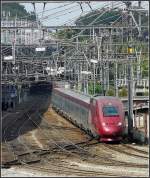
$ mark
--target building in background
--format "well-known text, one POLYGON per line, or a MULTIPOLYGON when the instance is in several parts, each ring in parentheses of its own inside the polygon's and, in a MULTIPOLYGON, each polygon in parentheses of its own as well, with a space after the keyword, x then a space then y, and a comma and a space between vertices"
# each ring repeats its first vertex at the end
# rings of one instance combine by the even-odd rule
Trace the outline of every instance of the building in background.
POLYGON ((1 31, 1 44, 11 44, 15 41, 16 44, 29 45, 38 44, 43 38, 47 38, 49 36, 49 32, 48 31, 44 31, 40 29, 39 25, 35 21, 23 20, 3 20, 3 18, 1 22, 1 27, 3 28, 1 31), (15 28, 17 27, 22 27, 20 28, 15 28))

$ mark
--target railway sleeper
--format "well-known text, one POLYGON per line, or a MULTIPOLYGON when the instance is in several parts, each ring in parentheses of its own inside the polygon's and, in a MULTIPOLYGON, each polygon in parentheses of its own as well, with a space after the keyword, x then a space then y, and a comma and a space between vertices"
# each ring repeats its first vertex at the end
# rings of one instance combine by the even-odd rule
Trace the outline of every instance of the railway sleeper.
POLYGON ((48 154, 50 154, 50 150, 42 150, 36 153, 38 154, 36 155, 40 156, 48 154))
POLYGON ((34 155, 35 156, 30 155, 28 156, 23 157, 25 156, 21 157, 23 156, 18 156, 18 162, 23 163, 21 162, 28 164, 38 162, 40 162, 41 159, 34 155))
POLYGON ((76 149, 78 148, 74 145, 66 145, 64 148, 68 150, 76 149))
MULTIPOLYGON (((89 155, 88 151, 87 153, 86 150, 80 150, 80 146, 79 148, 75 145, 66 145, 64 148, 67 150, 73 150, 73 152, 78 153, 81 155, 85 155, 85 156, 89 155)), ((81 149, 82 149, 82 148, 81 147, 81 149)))
POLYGON ((8 168, 12 165, 18 165, 18 159, 13 160, 7 161, 2 163, 1 167, 3 168, 7 168, 8 166, 8 168))
POLYGON ((31 160, 26 160, 22 159, 18 161, 21 163, 23 163, 21 162, 28 164, 36 163, 41 161, 41 159, 31 160))
POLYGON ((44 150, 43 148, 42 150, 40 149, 38 150, 36 150, 29 152, 24 153, 17 155, 21 157, 22 156, 34 154, 36 155, 40 155, 49 154, 50 152, 50 150, 46 149, 44 150))
POLYGON ((3 169, 9 169, 11 166, 8 164, 2 164, 1 167, 1 169, 5 168, 3 169))

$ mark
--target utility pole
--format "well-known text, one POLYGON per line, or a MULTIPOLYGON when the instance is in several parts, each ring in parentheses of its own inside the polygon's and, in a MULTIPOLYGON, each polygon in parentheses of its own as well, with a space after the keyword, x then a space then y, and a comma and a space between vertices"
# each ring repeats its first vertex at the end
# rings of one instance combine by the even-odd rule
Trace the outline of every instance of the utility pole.
MULTIPOLYGON (((139 23, 139 37, 141 37, 141 12, 139 10, 139 19, 138 17, 139 23)), ((138 1, 138 6, 140 10, 141 8, 141 1, 138 1)))
POLYGON ((126 4, 128 12, 128 26, 129 24, 128 33, 128 136, 130 141, 134 140, 133 139, 133 69, 131 61, 131 56, 133 52, 132 41, 132 29, 131 27, 132 25, 131 10, 130 11, 132 3, 131 1, 127 1, 126 4))
POLYGON ((80 63, 78 63, 78 79, 76 80, 78 80, 77 84, 78 82, 77 86, 78 84, 77 89, 79 92, 79 88, 80 76, 80 63))
POLYGON ((94 69, 93 80, 94 80, 93 83, 93 95, 95 95, 95 84, 96 86, 95 81, 95 63, 92 65, 94 65, 94 69))
POLYGON ((105 73, 104 69, 105 63, 103 57, 104 59, 104 38, 102 38, 101 45, 101 63, 102 77, 102 90, 104 97, 105 95, 105 91, 106 93, 105 86, 105 73))
MULTIPOLYGON (((101 48, 102 36, 99 37, 99 36, 95 39, 97 39, 97 53, 98 51, 97 55, 98 61, 99 65, 98 63, 99 67, 99 73, 100 87, 101 85, 101 80, 102 82, 101 77, 101 71, 100 67, 101 63, 100 65, 101 61, 101 59, 100 54, 101 56, 100 50, 101 48)), ((100 32, 100 29, 99 30, 100 32)))
MULTIPOLYGON (((137 80, 140 80, 141 68, 140 66, 141 62, 141 49, 139 53, 138 51, 136 52, 137 56, 136 54, 137 58, 137 63, 138 61, 137 70, 137 80)), ((139 10, 138 23, 139 29, 138 27, 139 31, 138 29, 139 33, 139 37, 141 37, 141 13, 139 10)), ((141 1, 138 1, 138 6, 140 10, 141 8, 141 1)))
POLYGON ((16 31, 14 31, 14 38, 12 42, 12 52, 14 67, 16 62, 15 57, 15 49, 16 35, 16 31))
MULTIPOLYGON (((6 36, 5 43, 7 43, 8 39, 8 30, 6 28, 6 36)), ((8 19, 8 14, 7 12, 6 21, 6 22, 9 27, 8 22, 9 22, 8 19)))
POLYGON ((79 50, 79 44, 78 35, 76 38, 76 49, 79 50))
MULTIPOLYGON (((88 81, 89 75, 87 73, 87 75, 86 78, 87 76, 86 81, 86 86, 87 92, 85 93, 89 94, 88 88, 89 89, 88 85, 88 81)), ((86 70, 88 73, 88 62, 86 65, 86 70)))
POLYGON ((95 35, 95 30, 93 26, 93 41, 94 43, 95 35))
POLYGON ((115 94, 117 98, 118 96, 118 78, 117 74, 118 70, 118 63, 116 61, 115 66, 115 78, 114 76, 115 80, 115 94))
POLYGON ((141 76, 141 65, 140 67, 141 61, 141 49, 140 51, 135 53, 137 53, 136 57, 137 55, 137 64, 138 62, 137 69, 137 80, 140 80, 141 76))
MULTIPOLYGON (((106 90, 109 90, 109 62, 106 62, 106 90)), ((109 51, 108 45, 107 44, 107 49, 106 60, 110 60, 109 59, 108 55, 109 51)), ((110 42, 110 44, 111 44, 111 43, 110 42)))

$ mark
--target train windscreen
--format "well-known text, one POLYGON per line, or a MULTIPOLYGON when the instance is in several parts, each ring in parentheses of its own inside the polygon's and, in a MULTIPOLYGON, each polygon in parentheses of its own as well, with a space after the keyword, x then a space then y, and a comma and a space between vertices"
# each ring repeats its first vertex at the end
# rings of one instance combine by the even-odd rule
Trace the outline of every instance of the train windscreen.
POLYGON ((118 116, 119 115, 118 110, 116 107, 112 106, 104 106, 103 109, 103 115, 107 117, 108 116, 118 116))

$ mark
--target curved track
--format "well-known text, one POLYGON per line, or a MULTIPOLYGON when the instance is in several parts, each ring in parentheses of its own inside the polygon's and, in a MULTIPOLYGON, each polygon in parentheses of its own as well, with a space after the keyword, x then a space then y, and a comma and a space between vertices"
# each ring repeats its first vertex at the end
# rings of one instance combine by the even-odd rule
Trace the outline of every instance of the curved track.
POLYGON ((121 144, 119 145, 111 145, 105 144, 105 148, 106 147, 114 151, 125 154, 129 156, 135 157, 139 157, 144 159, 148 159, 148 157, 147 155, 146 157, 147 153, 143 155, 135 154, 136 153, 131 153, 131 151, 135 151, 135 149, 137 153, 138 151, 139 154, 139 150, 137 151, 135 148, 132 148, 121 144))
POLYGON ((43 98, 41 103, 41 98, 39 103, 35 102, 32 106, 32 110, 37 113, 36 117, 41 117, 42 121, 42 124, 37 123, 35 119, 32 116, 32 112, 27 111, 22 115, 23 119, 21 124, 19 128, 15 128, 16 123, 17 123, 19 118, 17 118, 10 123, 8 125, 4 130, 4 138, 6 134, 10 127, 14 129, 11 130, 18 135, 17 139, 8 142, 6 138, 4 142, 7 146, 8 151, 14 155, 16 161, 14 162, 6 163, 6 165, 20 164, 22 166, 32 170, 36 170, 44 172, 49 174, 52 173, 69 175, 86 176, 122 176, 122 173, 115 173, 110 171, 96 170, 89 170, 82 167, 77 167, 77 165, 70 165, 67 160, 77 159, 76 160, 85 162, 94 164, 99 165, 110 167, 119 166, 123 168, 129 168, 133 167, 138 168, 147 168, 148 164, 143 164, 131 163, 123 161, 115 160, 108 155, 104 154, 105 148, 109 149, 111 153, 111 151, 119 152, 121 154, 126 154, 127 156, 147 159, 148 157, 146 156, 147 152, 133 148, 131 146, 123 144, 117 145, 111 145, 100 143, 93 139, 81 142, 74 142, 65 137, 65 135, 62 131, 66 130, 67 134, 73 130, 79 133, 79 130, 75 128, 71 128, 64 126, 56 125, 47 121, 47 119, 39 113, 40 108, 43 103, 45 99, 43 98), (48 141, 49 145, 47 150, 41 149, 38 144, 32 145, 27 140, 26 135, 22 135, 23 130, 28 122, 32 123, 35 127, 40 133, 42 138, 48 141), (100 154, 91 151, 91 147, 96 146, 94 145, 104 148, 100 154), (46 131, 49 131, 54 130, 50 138, 46 131), (61 144, 55 137, 57 134, 61 139, 61 144), (60 155, 60 158, 54 162, 55 156, 60 155), (63 160, 64 155, 66 159, 66 164, 63 160), (54 158, 52 158, 50 153, 53 153, 54 158), (133 150, 133 153, 130 151, 133 150))

